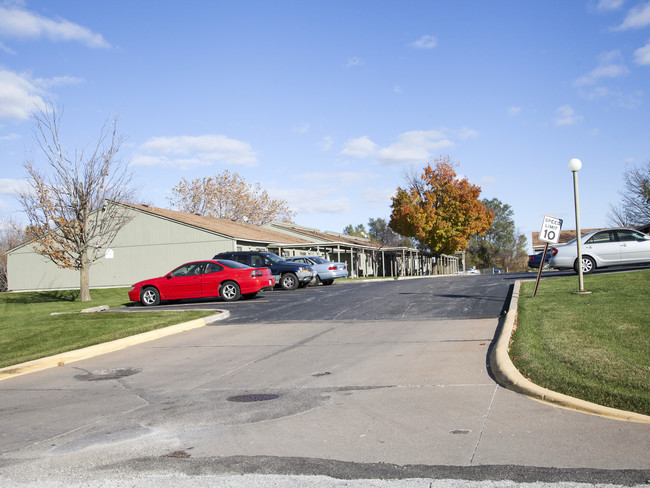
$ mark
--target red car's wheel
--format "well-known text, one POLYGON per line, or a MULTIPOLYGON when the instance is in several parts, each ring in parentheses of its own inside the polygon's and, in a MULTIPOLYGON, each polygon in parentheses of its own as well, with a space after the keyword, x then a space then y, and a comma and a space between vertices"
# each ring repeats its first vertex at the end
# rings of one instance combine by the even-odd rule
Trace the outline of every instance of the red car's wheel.
POLYGON ((241 295, 240 288, 236 282, 232 281, 228 281, 223 283, 220 287, 219 294, 224 301, 234 301, 239 299, 241 295))
POLYGON ((145 306, 154 306, 160 304, 160 296, 159 292, 156 288, 152 287, 145 287, 141 292, 141 303, 145 306))

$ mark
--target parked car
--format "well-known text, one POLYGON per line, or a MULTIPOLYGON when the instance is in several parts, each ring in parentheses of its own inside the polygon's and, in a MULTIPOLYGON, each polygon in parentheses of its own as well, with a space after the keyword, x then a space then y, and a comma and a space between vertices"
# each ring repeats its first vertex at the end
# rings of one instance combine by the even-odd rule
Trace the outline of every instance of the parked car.
MULTIPOLYGON (((542 258, 543 251, 533 255, 529 255, 528 267, 532 268, 539 268, 542 258)), ((549 261, 552 255, 552 248, 549 248, 547 252, 545 261, 543 269, 549 268, 549 261)))
MULTIPOLYGON (((614 228, 612 229, 604 229, 587 233, 581 236, 582 271, 586 274, 593 272, 597 268, 613 266, 650 263, 650 235, 631 229, 614 228)), ((573 269, 578 273, 577 250, 576 239, 565 244, 552 247, 551 252, 550 266, 559 269, 573 269)))
POLYGON ((163 300, 171 300, 210 297, 219 297, 225 301, 235 301, 241 297, 252 298, 260 291, 274 288, 275 281, 269 269, 265 267, 254 268, 237 262, 219 259, 186 263, 178 267, 161 277, 141 281, 133 285, 129 292, 129 300, 139 302, 145 306, 157 305, 163 300))
POLYGON ((266 267, 270 269, 277 285, 286 290, 291 290, 295 289, 299 286, 305 286, 310 283, 316 275, 316 273, 312 266, 290 262, 270 252, 258 251, 239 251, 235 252, 225 252, 215 255, 213 259, 229 259, 247 265, 254 267, 266 267))
POLYGON ((340 262, 335 263, 318 256, 298 256, 287 258, 287 261, 313 266, 314 269, 318 275, 314 278, 315 284, 321 283, 324 285, 329 285, 333 284, 335 279, 348 277, 347 264, 340 262))
POLYGON ((479 275, 482 273, 474 267, 471 268, 469 268, 464 271, 462 270, 458 271, 458 274, 475 275, 479 275))

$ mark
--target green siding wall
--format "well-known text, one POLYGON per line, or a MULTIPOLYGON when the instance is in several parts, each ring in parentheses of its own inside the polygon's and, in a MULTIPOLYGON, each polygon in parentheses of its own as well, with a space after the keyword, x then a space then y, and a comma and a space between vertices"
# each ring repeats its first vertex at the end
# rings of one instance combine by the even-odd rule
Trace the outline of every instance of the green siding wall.
MULTIPOLYGON (((105 257, 95 262, 90 269, 90 282, 92 288, 127 286, 141 280, 162 275, 179 265, 192 260, 210 259, 217 253, 236 249, 233 239, 138 211, 132 211, 134 217, 120 232, 108 250, 104 250, 105 257)), ((33 247, 29 245, 10 251, 8 262, 8 272, 9 290, 16 291, 75 288, 79 286, 79 271, 60 269, 50 261, 34 252, 33 247)))
POLYGON ((28 245, 11 252, 8 256, 7 266, 8 288, 11 291, 38 290, 44 290, 68 288, 78 288, 80 279, 78 271, 60 269, 48 259, 36 253, 31 245, 28 245))

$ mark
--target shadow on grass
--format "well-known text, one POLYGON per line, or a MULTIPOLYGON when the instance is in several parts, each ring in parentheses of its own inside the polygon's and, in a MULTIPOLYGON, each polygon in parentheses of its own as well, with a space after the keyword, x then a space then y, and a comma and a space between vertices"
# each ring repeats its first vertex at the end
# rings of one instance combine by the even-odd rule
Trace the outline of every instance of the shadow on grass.
POLYGON ((35 303, 66 302, 73 302, 78 300, 80 296, 79 290, 52 290, 54 291, 40 292, 32 292, 8 293, 4 296, 6 303, 23 304, 35 303))

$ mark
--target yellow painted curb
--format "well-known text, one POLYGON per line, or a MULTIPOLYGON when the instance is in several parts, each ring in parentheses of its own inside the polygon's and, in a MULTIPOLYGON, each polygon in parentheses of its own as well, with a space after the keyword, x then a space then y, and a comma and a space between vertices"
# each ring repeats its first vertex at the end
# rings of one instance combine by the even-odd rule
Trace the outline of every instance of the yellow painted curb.
POLYGON ((210 323, 228 318, 231 313, 224 309, 218 314, 150 331, 104 343, 39 359, 0 369, 0 381, 8 378, 63 365, 114 351, 174 334, 202 327, 210 323))
POLYGON ((497 381, 506 388, 540 401, 556 406, 585 413, 602 416, 612 419, 650 424, 650 416, 644 415, 603 406, 575 398, 546 389, 533 383, 527 379, 516 369, 509 356, 508 352, 510 340, 516 320, 517 312, 517 306, 521 281, 517 281, 514 286, 510 307, 490 357, 490 367, 497 381))

